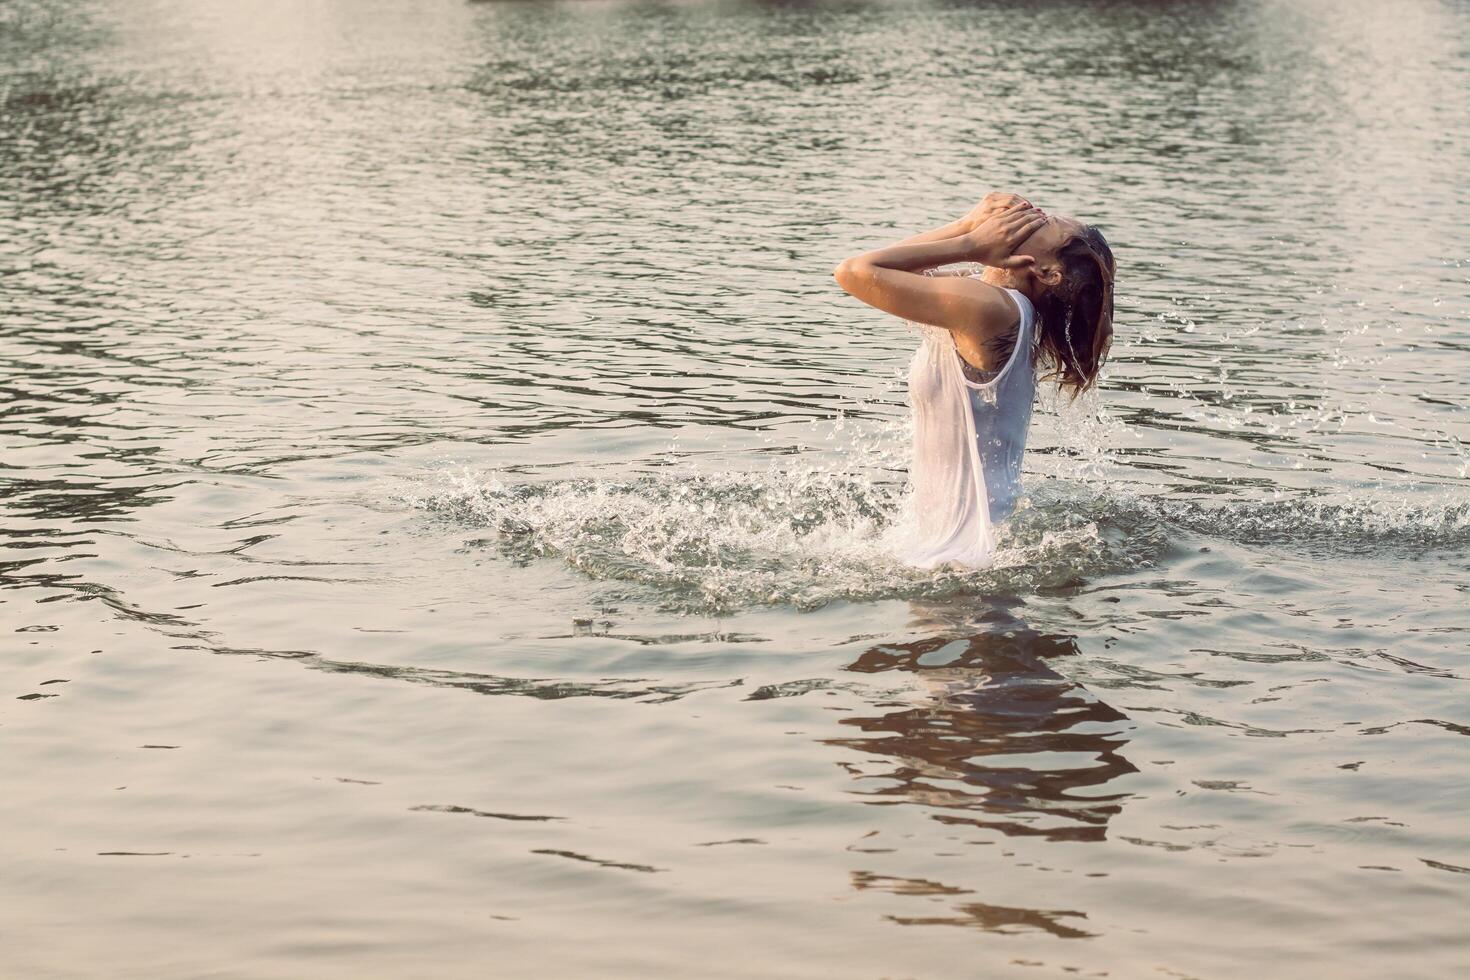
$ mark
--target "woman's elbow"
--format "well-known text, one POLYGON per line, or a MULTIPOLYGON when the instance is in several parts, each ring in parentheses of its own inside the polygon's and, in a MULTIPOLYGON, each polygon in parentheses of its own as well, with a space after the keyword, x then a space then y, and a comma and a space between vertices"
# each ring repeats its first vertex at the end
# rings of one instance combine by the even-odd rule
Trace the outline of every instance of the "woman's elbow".
POLYGON ((833 277, 838 285, 846 289, 845 283, 850 274, 849 259, 844 259, 837 264, 833 271, 833 277))
POLYGON ((848 258, 841 261, 834 269, 833 276, 838 285, 849 293, 853 293, 858 282, 862 277, 861 262, 852 258, 848 258))

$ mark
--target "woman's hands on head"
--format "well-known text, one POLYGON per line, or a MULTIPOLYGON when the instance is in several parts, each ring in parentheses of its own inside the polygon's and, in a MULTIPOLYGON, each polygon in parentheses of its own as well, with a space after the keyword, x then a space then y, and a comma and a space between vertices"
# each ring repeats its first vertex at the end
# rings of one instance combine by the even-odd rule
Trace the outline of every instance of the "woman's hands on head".
POLYGON ((1011 192, 994 191, 989 193, 960 220, 965 231, 973 230, 976 226, 996 213, 1018 204, 1031 207, 1029 200, 1022 196, 1011 192))
POLYGON ((1007 270, 1019 277, 1029 276, 1036 259, 1015 254, 1016 249, 1049 220, 1018 194, 999 193, 988 195, 968 216, 892 245, 844 259, 834 270, 835 280, 846 292, 870 306, 909 321, 937 326, 979 341, 1013 332, 1018 318, 1015 305, 999 286, 968 275, 929 276, 926 271, 952 264, 977 261, 1007 270))
POLYGON ((1046 215, 1015 194, 990 194, 968 215, 967 220, 985 208, 983 216, 974 221, 965 237, 971 242, 974 260, 988 266, 1016 270, 1035 264, 1035 257, 1015 254, 1015 249, 1047 222, 1046 215), (995 198, 1000 199, 987 206, 995 198))

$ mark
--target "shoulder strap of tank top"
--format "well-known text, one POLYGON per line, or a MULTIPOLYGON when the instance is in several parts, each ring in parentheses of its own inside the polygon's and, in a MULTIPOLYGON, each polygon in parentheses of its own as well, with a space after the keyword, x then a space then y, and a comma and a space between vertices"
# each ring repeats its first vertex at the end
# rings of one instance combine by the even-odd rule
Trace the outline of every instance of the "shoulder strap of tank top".
POLYGON ((1006 292, 1010 295, 1018 310, 1020 317, 1017 342, 1020 343, 1022 337, 1030 330, 1029 343, 1032 348, 1036 347, 1039 342, 1039 333, 1035 328, 1036 312, 1034 306, 1026 296, 1017 290, 1010 288, 1006 288, 1006 292))

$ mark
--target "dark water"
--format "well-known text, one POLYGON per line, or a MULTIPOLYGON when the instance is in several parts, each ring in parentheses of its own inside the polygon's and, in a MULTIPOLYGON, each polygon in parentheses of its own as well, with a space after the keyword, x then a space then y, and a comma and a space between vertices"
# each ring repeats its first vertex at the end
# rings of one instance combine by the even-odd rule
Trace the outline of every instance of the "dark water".
POLYGON ((1456 977, 1470 972, 1470 609, 1470 7, 1455 2, 975 3, 19 3, 0 6, 0 460, 3 470, 0 973, 16 977, 510 976, 709 977, 1456 977), (902 325, 839 295, 829 271, 841 256, 950 219, 994 187, 1100 223, 1120 258, 1119 340, 1099 398, 1038 413, 1022 511, 994 571, 961 576, 896 568, 878 546, 903 492, 903 369, 916 339, 902 325))

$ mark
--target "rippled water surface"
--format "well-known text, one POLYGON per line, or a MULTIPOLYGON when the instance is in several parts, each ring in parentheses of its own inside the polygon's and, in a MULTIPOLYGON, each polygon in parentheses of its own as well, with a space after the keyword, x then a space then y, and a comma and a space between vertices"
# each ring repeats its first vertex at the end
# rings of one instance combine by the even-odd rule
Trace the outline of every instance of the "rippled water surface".
POLYGON ((1470 7, 1458 2, 770 3, 143 2, 18 0, 0 8, 0 501, 2 974, 17 977, 1456 977, 1470 972, 1470 652, 1470 7), (904 495, 906 327, 839 294, 829 271, 841 256, 949 220, 996 186, 1101 224, 1120 259, 1118 339, 1098 397, 1039 406, 1026 478, 1030 496, 987 572, 919 572, 893 564, 882 542, 904 495))

